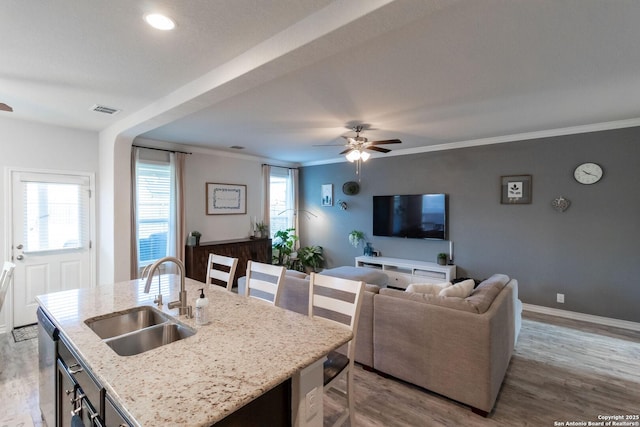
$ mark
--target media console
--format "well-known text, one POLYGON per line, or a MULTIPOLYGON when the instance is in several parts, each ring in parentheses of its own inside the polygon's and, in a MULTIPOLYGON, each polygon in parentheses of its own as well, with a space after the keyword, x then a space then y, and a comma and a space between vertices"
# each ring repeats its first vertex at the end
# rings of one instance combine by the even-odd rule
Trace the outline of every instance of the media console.
POLYGON ((422 261, 384 257, 359 256, 355 258, 355 267, 365 267, 379 269, 386 273, 389 279, 388 286, 393 288, 406 289, 409 284, 414 283, 438 283, 450 281, 456 278, 456 265, 440 265, 436 263, 422 261))

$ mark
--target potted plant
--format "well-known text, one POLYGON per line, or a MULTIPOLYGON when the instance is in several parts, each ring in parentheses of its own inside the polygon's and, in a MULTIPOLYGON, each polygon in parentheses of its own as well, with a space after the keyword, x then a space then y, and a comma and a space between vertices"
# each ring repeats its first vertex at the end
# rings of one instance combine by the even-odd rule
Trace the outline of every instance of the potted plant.
POLYGON ((348 236, 350 244, 357 248, 359 246, 360 242, 364 241, 364 232, 356 230, 351 231, 348 236))
POLYGON ((293 232, 296 230, 293 228, 276 231, 272 244, 273 254, 273 263, 277 265, 281 265, 288 268, 291 267, 291 255, 294 249, 294 245, 298 238, 293 232))
POLYGON ((193 242, 193 245, 191 246, 199 246, 200 242, 201 234, 199 231, 192 231, 189 236, 190 237, 189 242, 193 242))
POLYGON ((256 230, 258 231, 259 235, 260 238, 264 238, 268 237, 268 226, 266 223, 262 222, 257 222, 256 225, 256 230))
POLYGON ((447 254, 445 253, 439 253, 437 256, 437 263, 440 265, 446 265, 447 261, 447 254))
POLYGON ((298 262, 297 269, 308 273, 313 272, 317 272, 319 268, 323 266, 324 261, 323 252, 323 248, 319 246, 309 246, 300 248, 297 252, 297 258, 298 262))

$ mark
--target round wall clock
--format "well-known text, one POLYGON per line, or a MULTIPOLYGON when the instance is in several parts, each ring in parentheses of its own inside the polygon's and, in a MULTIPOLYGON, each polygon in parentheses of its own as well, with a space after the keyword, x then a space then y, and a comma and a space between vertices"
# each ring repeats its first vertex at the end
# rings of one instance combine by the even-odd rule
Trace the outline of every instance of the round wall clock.
POLYGON ((600 165, 594 163, 588 162, 577 166, 574 172, 574 177, 576 181, 582 184, 594 184, 600 180, 603 175, 603 171, 600 165))
POLYGON ((354 181, 350 181, 343 184, 342 190, 345 195, 354 195, 358 194, 359 190, 359 184, 354 181))

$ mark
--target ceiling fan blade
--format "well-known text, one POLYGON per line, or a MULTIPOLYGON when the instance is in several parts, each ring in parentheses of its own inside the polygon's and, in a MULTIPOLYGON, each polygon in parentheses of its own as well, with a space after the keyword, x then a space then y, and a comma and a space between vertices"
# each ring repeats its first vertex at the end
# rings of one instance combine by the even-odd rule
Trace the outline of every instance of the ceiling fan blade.
POLYGON ((375 151, 383 153, 387 153, 393 150, 375 146, 367 146, 366 149, 375 151))
POLYGON ((339 153, 340 155, 349 153, 350 152, 354 150, 354 148, 350 148, 352 147, 348 148, 345 150, 339 153))
POLYGON ((387 140, 373 141, 369 142, 370 145, 374 145, 391 144, 401 143, 402 141, 398 139, 390 139, 392 140, 387 140))

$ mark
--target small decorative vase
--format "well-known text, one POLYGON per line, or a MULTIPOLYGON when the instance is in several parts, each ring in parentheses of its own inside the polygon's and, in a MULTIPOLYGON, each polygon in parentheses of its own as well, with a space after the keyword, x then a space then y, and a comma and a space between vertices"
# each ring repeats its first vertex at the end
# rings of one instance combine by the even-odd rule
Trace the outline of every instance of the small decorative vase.
POLYGON ((443 257, 438 257, 437 259, 437 263, 440 265, 446 265, 447 261, 447 259, 443 257))
POLYGON ((364 255, 367 256, 372 256, 373 254, 373 249, 370 243, 367 242, 365 245, 364 250, 364 255))

